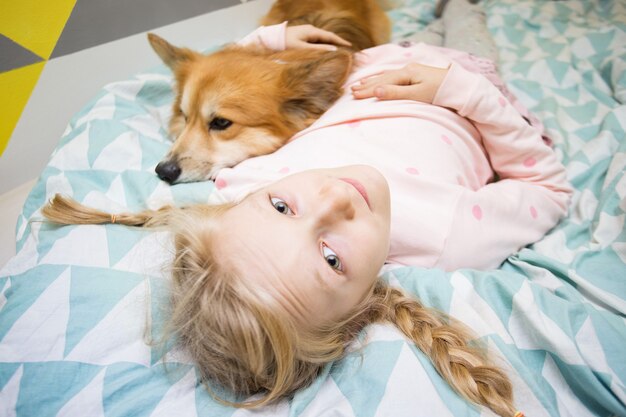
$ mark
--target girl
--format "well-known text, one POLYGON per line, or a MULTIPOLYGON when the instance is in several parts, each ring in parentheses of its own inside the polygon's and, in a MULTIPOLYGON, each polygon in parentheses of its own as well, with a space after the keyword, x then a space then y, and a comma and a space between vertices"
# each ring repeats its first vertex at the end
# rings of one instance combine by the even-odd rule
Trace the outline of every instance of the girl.
MULTIPOLYGON (((166 226, 174 231, 176 257, 172 271, 172 313, 168 329, 194 358, 205 382, 215 381, 241 395, 264 394, 234 406, 254 407, 274 402, 311 383, 328 363, 343 358, 350 344, 368 324, 391 322, 431 358, 437 370, 462 396, 505 417, 516 415, 509 378, 491 363, 466 330, 456 322, 428 308, 378 277, 383 264, 415 265, 453 270, 459 268, 494 268, 521 247, 541 238, 566 212, 570 191, 563 168, 551 148, 545 145, 538 130, 531 126, 490 81, 462 67, 451 55, 484 69, 486 61, 471 59, 460 53, 425 45, 424 43, 374 47, 359 54, 359 65, 346 84, 346 93, 323 117, 274 154, 250 159, 231 169, 223 169, 215 180, 224 204, 161 209, 133 214, 107 214, 58 196, 42 211, 51 221, 63 224, 117 223, 147 227, 166 226)), ((464 17, 475 16, 484 25, 484 16, 462 0, 450 1, 442 19, 447 32, 446 14, 465 9, 464 17)), ((291 31, 280 25, 259 30, 251 37, 270 45, 272 36, 290 37, 291 31)))

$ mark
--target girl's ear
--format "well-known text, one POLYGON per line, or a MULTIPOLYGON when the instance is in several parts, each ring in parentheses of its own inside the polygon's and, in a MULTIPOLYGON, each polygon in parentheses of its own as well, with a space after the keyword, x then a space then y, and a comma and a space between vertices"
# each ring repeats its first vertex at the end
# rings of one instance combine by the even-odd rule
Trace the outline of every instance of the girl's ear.
POLYGON ((350 72, 353 60, 352 53, 346 50, 340 49, 336 51, 317 51, 313 52, 300 50, 294 51, 293 56, 284 55, 278 59, 286 61, 288 67, 284 70, 282 83, 285 88, 285 98, 282 104, 282 109, 287 115, 310 122, 326 111, 342 94, 342 86, 350 72))
POLYGON ((174 70, 178 63, 192 59, 197 53, 185 48, 179 48, 169 43, 164 39, 153 33, 148 33, 148 39, 153 49, 161 59, 170 69, 174 70))

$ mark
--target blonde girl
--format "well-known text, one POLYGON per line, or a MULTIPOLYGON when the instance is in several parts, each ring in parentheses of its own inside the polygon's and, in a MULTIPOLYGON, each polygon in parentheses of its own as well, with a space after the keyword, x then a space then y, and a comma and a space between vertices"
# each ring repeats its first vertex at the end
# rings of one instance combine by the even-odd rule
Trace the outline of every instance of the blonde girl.
MULTIPOLYGON (((274 154, 254 158, 219 173, 214 183, 228 203, 110 215, 57 195, 42 211, 49 220, 61 224, 96 224, 117 223, 131 226, 160 227, 173 230, 176 254, 172 270, 172 313, 166 329, 192 356, 205 383, 216 382, 242 396, 261 394, 233 406, 258 407, 290 396, 313 381, 328 364, 344 357, 355 338, 372 323, 391 323, 429 357, 440 374, 460 395, 505 417, 517 416, 510 380, 489 359, 463 326, 378 278, 380 269, 386 263, 452 270, 459 268, 495 269, 512 253, 543 236, 566 213, 570 190, 563 168, 552 149, 544 144, 540 131, 529 124, 492 82, 458 64, 458 53, 422 44, 380 46, 359 53, 360 65, 346 82, 346 94, 319 120, 274 154)), ((457 11, 465 2, 451 0, 447 7, 457 11)), ((266 32, 285 36, 284 25, 266 32)))
MULTIPOLYGON (((247 246, 245 241, 234 242, 227 215, 234 216, 235 205, 200 205, 183 208, 166 207, 160 210, 114 215, 83 206, 58 194, 42 211, 50 221, 60 224, 119 224, 148 227, 166 227, 174 232, 176 253, 172 271, 171 297, 172 311, 166 330, 194 360, 204 383, 217 383, 240 395, 264 394, 258 399, 239 403, 222 402, 239 407, 259 407, 293 395, 295 391, 312 383, 328 363, 339 360, 347 354, 351 342, 368 326, 375 323, 392 323, 429 357, 440 374, 458 393, 474 403, 486 406, 501 416, 519 416, 513 403, 512 386, 504 372, 492 365, 483 349, 473 343, 471 334, 460 324, 441 313, 425 307, 419 301, 378 277, 377 272, 384 261, 384 254, 362 241, 365 251, 358 254, 363 276, 355 275, 339 284, 323 281, 326 277, 312 277, 304 267, 298 276, 281 276, 282 260, 267 259, 247 246), (256 271, 240 259, 247 256, 257 267, 256 271), (232 246, 224 245, 224 238, 232 246)), ((336 183, 320 191, 337 194, 329 200, 326 214, 320 208, 319 228, 335 225, 343 220, 333 215, 355 219, 357 215, 348 212, 350 201, 341 197, 346 190, 336 183)), ((377 175, 366 167, 346 167, 333 172, 319 171, 293 175, 274 185, 286 189, 293 185, 307 190, 308 180, 318 181, 321 176, 355 174, 355 170, 364 169, 368 175, 377 175)), ((384 245, 385 238, 373 224, 370 230, 377 246, 384 245)), ((256 193, 239 204, 254 204, 256 193)), ((379 204, 370 188, 370 205, 379 204)), ((362 240, 369 230, 358 227, 362 240)), ((327 257, 329 265, 334 263, 333 258, 327 257)))

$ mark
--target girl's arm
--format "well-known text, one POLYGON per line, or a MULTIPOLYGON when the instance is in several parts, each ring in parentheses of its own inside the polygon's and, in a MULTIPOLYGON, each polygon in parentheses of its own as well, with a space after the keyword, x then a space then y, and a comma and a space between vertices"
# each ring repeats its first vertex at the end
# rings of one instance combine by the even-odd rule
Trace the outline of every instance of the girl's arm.
POLYGON ((309 25, 287 26, 287 21, 280 24, 268 26, 262 26, 257 29, 236 43, 241 46, 259 45, 272 50, 281 51, 287 49, 307 48, 314 49, 331 50, 336 50, 338 46, 350 46, 350 43, 337 35, 331 32, 309 25))
POLYGON ((494 172, 498 175, 499 181, 488 184, 478 190, 464 189, 459 198, 450 231, 438 265, 450 270, 458 267, 495 268, 508 256, 526 245, 538 240, 566 214, 571 190, 567 180, 565 170, 552 149, 544 143, 538 131, 528 124, 497 88, 481 75, 469 72, 454 62, 448 68, 437 68, 411 63, 411 79, 407 79, 406 67, 399 71, 404 71, 403 77, 396 73, 394 82, 388 83, 394 72, 382 74, 388 78, 383 82, 374 78, 355 88, 355 97, 404 98, 415 99, 451 109, 473 122, 480 134, 494 172))
POLYGON ((454 109, 461 115, 472 121, 480 133, 492 167, 500 179, 475 191, 466 189, 459 199, 455 217, 439 264, 448 266, 465 265, 480 268, 497 267, 504 259, 524 246, 540 239, 566 214, 572 190, 567 180, 565 169, 552 149, 544 143, 538 131, 527 123, 518 112, 493 84, 483 77, 469 72, 456 64, 452 64, 433 100, 433 104, 454 109))

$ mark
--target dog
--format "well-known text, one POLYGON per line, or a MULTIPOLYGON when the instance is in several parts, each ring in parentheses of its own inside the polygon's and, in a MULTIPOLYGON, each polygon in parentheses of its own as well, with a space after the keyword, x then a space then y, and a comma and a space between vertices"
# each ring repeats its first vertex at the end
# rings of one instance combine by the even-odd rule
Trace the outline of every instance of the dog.
POLYGON ((159 178, 171 184, 215 179, 220 169, 233 166, 245 159, 274 152, 283 145, 296 133, 308 127, 328 109, 342 94, 342 86, 354 65, 353 52, 388 42, 390 35, 390 22, 381 5, 375 0, 277 0, 261 22, 264 26, 288 21, 288 25, 309 24, 335 33, 351 43, 351 47, 341 47, 334 51, 299 49, 272 51, 259 46, 244 46, 230 45, 212 54, 204 55, 186 48, 176 47, 154 34, 147 34, 150 44, 159 57, 174 72, 176 93, 169 130, 174 142, 166 157, 157 165, 155 170, 159 178))

